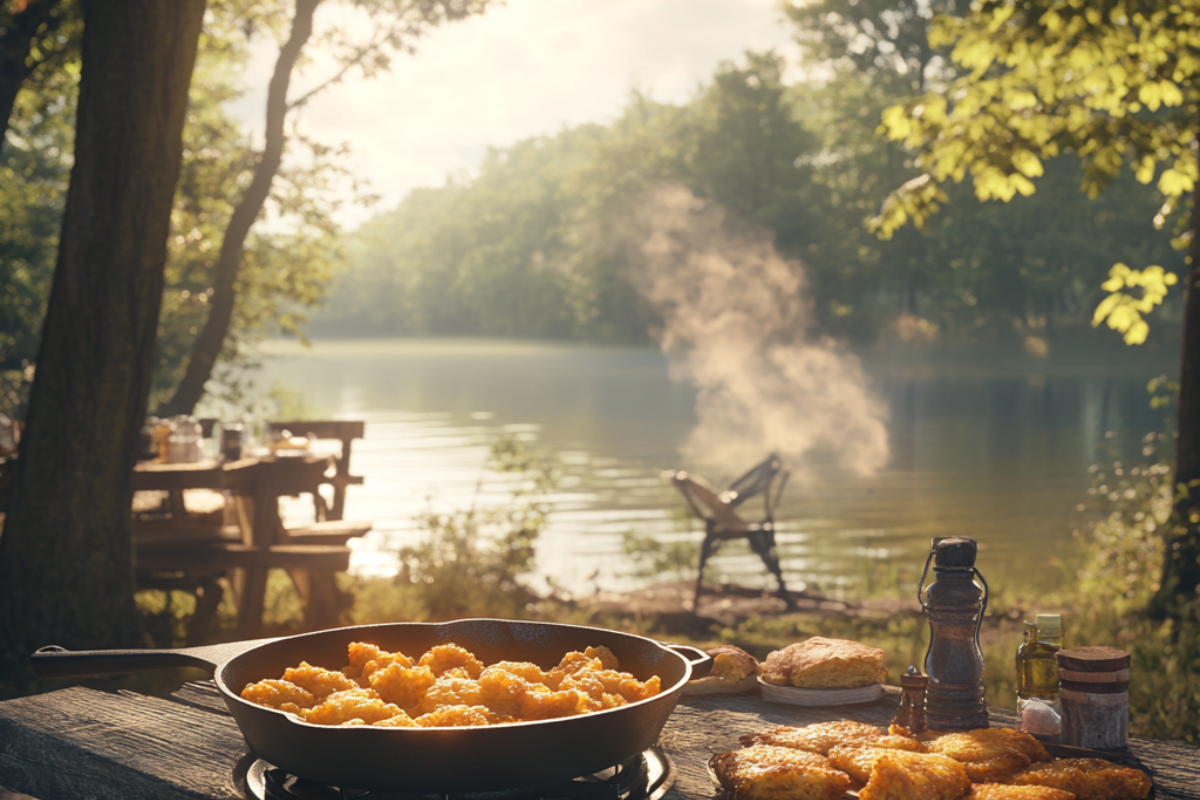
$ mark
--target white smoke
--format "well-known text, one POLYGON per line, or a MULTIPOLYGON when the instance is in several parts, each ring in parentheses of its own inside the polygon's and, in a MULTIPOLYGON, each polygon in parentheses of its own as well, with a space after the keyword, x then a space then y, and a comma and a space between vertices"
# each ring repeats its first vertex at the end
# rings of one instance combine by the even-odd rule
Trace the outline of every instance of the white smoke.
POLYGON ((731 222, 720 207, 698 199, 684 186, 668 183, 642 194, 623 226, 633 258, 632 282, 662 316, 663 326, 657 337, 664 351, 680 357, 672 368, 675 379, 688 379, 698 388, 697 425, 685 446, 685 455, 696 463, 718 465, 726 474, 750 466, 772 451, 781 454, 792 469, 804 473, 806 461, 831 458, 837 466, 867 475, 888 462, 887 406, 871 394, 860 361, 830 340, 814 336, 812 312, 802 265, 777 255, 769 232, 731 222))

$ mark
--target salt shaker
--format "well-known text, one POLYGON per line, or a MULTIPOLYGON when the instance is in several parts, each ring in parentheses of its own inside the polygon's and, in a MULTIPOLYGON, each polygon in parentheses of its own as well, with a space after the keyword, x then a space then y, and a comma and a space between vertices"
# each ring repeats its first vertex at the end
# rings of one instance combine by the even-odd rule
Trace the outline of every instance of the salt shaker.
POLYGON ((899 708, 892 724, 906 728, 911 734, 919 734, 926 730, 924 711, 925 693, 929 679, 918 672, 915 666, 910 666, 907 674, 901 676, 902 695, 899 708))

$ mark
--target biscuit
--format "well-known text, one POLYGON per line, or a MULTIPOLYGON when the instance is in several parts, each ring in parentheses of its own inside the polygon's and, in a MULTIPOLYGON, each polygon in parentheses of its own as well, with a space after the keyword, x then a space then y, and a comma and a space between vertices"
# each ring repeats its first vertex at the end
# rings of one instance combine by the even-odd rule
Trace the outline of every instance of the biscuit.
POLYGON ((886 669, 883 664, 884 651, 852 641, 815 637, 770 653, 763 667, 762 680, 776 685, 823 689, 860 687, 883 682, 886 677, 886 669))

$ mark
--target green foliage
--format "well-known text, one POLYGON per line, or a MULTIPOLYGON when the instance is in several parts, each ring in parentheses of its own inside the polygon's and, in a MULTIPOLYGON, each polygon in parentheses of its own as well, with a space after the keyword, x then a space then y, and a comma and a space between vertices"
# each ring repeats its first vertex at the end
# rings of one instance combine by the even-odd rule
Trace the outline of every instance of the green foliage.
POLYGON ((1106 606, 1118 613, 1144 608, 1157 590, 1163 564, 1163 544, 1171 524, 1173 497, 1170 467, 1162 462, 1125 469, 1119 461, 1107 467, 1092 466, 1093 484, 1087 493, 1100 501, 1102 516, 1087 529, 1087 554, 1079 575, 1081 590, 1090 596, 1103 597, 1106 606))
MULTIPOLYGON (((725 63, 688 103, 670 106, 634 92, 622 114, 608 125, 585 125, 490 152, 476 177, 451 179, 443 188, 417 190, 397 208, 368 224, 350 243, 352 268, 336 285, 329 304, 314 315, 314 332, 363 335, 495 335, 641 343, 658 321, 628 281, 628 253, 620 245, 630 200, 652 184, 670 180, 771 231, 782 255, 803 260, 820 330, 863 340, 933 340, 944 332, 957 338, 1034 337, 1044 352, 1058 327, 1086 328, 1104 295, 1098 287, 1114 261, 1161 264, 1168 275, 1182 270, 1183 260, 1150 217, 1128 213, 1130 207, 1158 208, 1162 198, 1128 172, 1117 177, 1118 185, 1092 202, 1077 191, 1087 171, 1074 154, 1046 160, 1038 194, 1015 204, 977 204, 966 186, 943 187, 922 174, 904 144, 876 136, 881 113, 926 85, 943 86, 959 73, 946 48, 931 47, 926 39, 934 12, 958 10, 963 3, 821 1, 787 7, 815 78, 787 86, 778 56, 750 52, 738 63, 725 63), (894 187, 913 180, 951 205, 920 232, 909 226, 882 242, 866 226, 894 187)), ((1143 303, 1140 289, 1127 297, 1143 303)))
MULTIPOLYGON (((912 147, 920 174, 889 195, 873 225, 885 238, 910 221, 921 227, 948 197, 942 186, 971 178, 980 201, 1032 195, 1048 161, 1067 151, 1077 153, 1083 166, 1082 187, 1094 199, 1128 167, 1139 183, 1154 184, 1161 197, 1145 214, 1162 205, 1154 221, 1161 227, 1172 215, 1181 228, 1186 224, 1182 210, 1197 178, 1196 120, 1200 104, 1200 59, 1195 55, 1200 39, 1196 1, 1135 4, 1114 0, 1095 3, 1065 3, 1054 0, 985 0, 963 16, 939 16, 929 37, 932 46, 953 46, 951 58, 965 73, 932 91, 885 110, 882 126, 890 138, 912 147)), ((1137 304, 1148 296, 1126 300, 1120 284, 1096 313, 1135 344, 1145 340, 1145 328, 1137 304)), ((1185 230, 1175 244, 1185 246, 1193 232, 1185 230)))
POLYGON ((1109 280, 1100 286, 1110 293, 1097 307, 1093 317, 1093 327, 1105 321, 1109 327, 1122 333, 1126 344, 1143 344, 1150 328, 1141 316, 1161 304, 1170 286, 1178 282, 1177 275, 1165 272, 1161 266, 1150 266, 1143 270, 1133 270, 1121 262, 1111 267, 1109 280))
POLYGON ((39 71, 42 93, 22 92, 17 98, 7 136, 0 153, 0 414, 23 419, 25 405, 31 380, 57 252, 60 221, 65 204, 68 176, 72 164, 74 100, 79 75, 77 62, 70 62, 57 71, 39 71))
POLYGON ((400 570, 394 582, 407 600, 407 617, 414 619, 449 619, 470 616, 521 618, 540 597, 522 581, 533 569, 536 541, 545 522, 546 507, 543 498, 558 482, 551 464, 528 453, 516 439, 500 438, 491 447, 488 470, 494 480, 500 481, 506 496, 500 505, 479 506, 479 496, 484 488, 482 478, 472 507, 443 513, 428 512, 416 520, 427 534, 425 540, 399 550, 400 570))
MULTIPOLYGON (((192 342, 208 313, 212 270, 230 214, 257 157, 244 130, 229 117, 223 107, 242 92, 235 82, 248 55, 247 25, 261 7, 238 0, 210 3, 191 89, 180 177, 172 217, 151 407, 176 385, 192 342)), ((0 414, 23 418, 27 367, 35 363, 57 253, 58 235, 72 160, 75 109, 79 72, 78 41, 55 55, 54 69, 39 69, 19 94, 0 160, 0 414)), ((267 210, 277 225, 248 242, 232 329, 223 354, 225 384, 238 379, 227 367, 244 362, 245 345, 277 332, 301 336, 307 310, 317 304, 343 262, 330 187, 346 179, 345 150, 294 137, 297 159, 282 170, 267 210)))

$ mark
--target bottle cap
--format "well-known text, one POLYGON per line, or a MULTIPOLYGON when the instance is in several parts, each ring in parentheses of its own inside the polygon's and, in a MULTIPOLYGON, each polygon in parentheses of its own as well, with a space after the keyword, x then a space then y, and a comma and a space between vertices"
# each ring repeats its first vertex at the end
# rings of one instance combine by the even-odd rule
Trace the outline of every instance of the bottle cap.
POLYGON ((935 567, 954 569, 969 569, 974 566, 977 554, 977 543, 972 539, 965 537, 936 537, 933 543, 935 567))
POLYGON ((1061 619, 1061 615, 1057 614, 1038 614, 1036 617, 1036 624, 1039 636, 1052 639, 1061 638, 1062 630, 1061 619))

